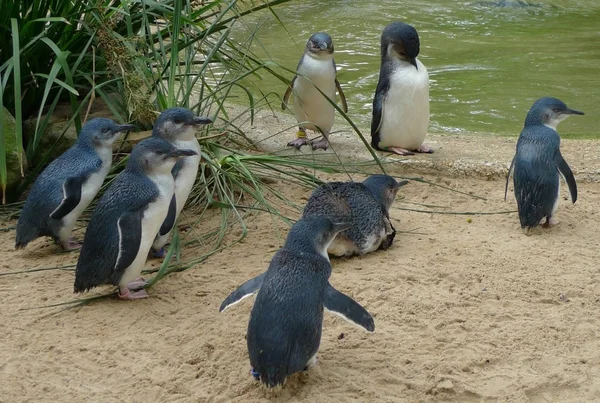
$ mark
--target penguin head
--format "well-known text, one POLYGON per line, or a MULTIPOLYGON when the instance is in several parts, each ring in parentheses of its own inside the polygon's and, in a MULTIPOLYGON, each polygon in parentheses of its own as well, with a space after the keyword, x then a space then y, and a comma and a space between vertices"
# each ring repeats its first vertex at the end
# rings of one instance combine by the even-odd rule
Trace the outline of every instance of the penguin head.
POLYGON ((194 128, 199 125, 203 125, 212 123, 212 120, 206 117, 201 117, 197 116, 188 109, 181 107, 168 108, 160 114, 155 123, 153 129, 153 136, 156 136, 164 138, 170 141, 179 140, 191 140, 194 136, 194 128))
POLYGON ((135 126, 128 124, 119 125, 112 120, 105 118, 95 118, 88 121, 82 128, 78 138, 78 142, 90 145, 95 148, 96 147, 111 146, 121 132, 132 130, 135 126))
POLYGON ((392 58, 402 60, 409 63, 418 69, 416 59, 420 50, 420 43, 418 34, 415 28, 408 24, 401 22, 392 22, 383 31, 381 39, 381 52, 382 58, 392 58))
POLYGON ((197 151, 186 149, 181 149, 176 147, 162 138, 153 136, 145 139, 138 143, 131 152, 127 167, 130 169, 141 171, 147 174, 152 173, 170 173, 177 160, 188 156, 197 155, 197 151))
POLYGON ((351 222, 335 223, 326 217, 320 216, 314 216, 301 219, 292 226, 289 232, 285 243, 284 248, 303 252, 320 254, 328 259, 327 250, 339 232, 349 229, 351 226, 351 222))
POLYGON ((380 174, 371 176, 362 182, 369 190, 373 195, 382 205, 388 213, 400 188, 408 183, 408 180, 397 181, 391 176, 380 174))
POLYGON ((319 32, 312 35, 309 39, 306 44, 306 52, 310 54, 319 56, 322 55, 330 55, 334 53, 334 46, 331 37, 327 33, 323 32, 319 32))
POLYGON ((556 130, 557 125, 571 115, 584 115, 584 113, 580 111, 568 108, 565 103, 558 99, 549 97, 545 97, 537 100, 530 109, 526 117, 525 126, 538 125, 544 125, 552 128, 556 130))

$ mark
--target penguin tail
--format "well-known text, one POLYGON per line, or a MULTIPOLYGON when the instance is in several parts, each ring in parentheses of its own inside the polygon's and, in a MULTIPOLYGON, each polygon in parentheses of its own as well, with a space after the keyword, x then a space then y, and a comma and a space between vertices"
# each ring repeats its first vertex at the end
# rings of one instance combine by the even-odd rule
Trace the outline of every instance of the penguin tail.
POLYGON ((17 240, 15 243, 15 249, 17 250, 25 248, 28 243, 29 242, 21 241, 17 240))
POLYGON ((287 376, 283 374, 275 368, 270 367, 259 371, 260 376, 260 380, 266 387, 271 388, 284 385, 287 376))

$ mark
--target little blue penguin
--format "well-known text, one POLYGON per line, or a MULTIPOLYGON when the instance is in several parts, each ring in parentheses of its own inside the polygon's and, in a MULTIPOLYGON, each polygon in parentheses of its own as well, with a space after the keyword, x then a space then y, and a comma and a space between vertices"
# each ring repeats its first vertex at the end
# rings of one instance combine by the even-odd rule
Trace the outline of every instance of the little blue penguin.
POLYGON ((178 148, 183 149, 194 150, 196 154, 185 158, 179 159, 173 168, 172 173, 175 180, 175 192, 169 208, 169 212, 152 246, 152 251, 157 258, 165 255, 164 247, 179 215, 185 204, 195 182, 201 158, 200 153, 200 145, 195 136, 195 128, 199 125, 209 124, 213 121, 206 117, 195 116, 190 110, 180 107, 164 110, 159 116, 154 125, 152 135, 163 138, 178 148))
POLYGON ((544 228, 558 223, 553 218, 558 206, 560 186, 559 171, 564 178, 569 188, 572 202, 575 203, 577 199, 577 187, 575 179, 569 166, 562 156, 560 150, 560 137, 556 130, 558 123, 572 115, 584 115, 584 113, 567 107, 563 102, 555 98, 545 97, 536 101, 528 112, 523 129, 520 134, 516 148, 516 154, 509 168, 505 190, 505 199, 511 169, 514 165, 514 191, 517 203, 521 227, 528 229, 536 228, 545 217, 544 228))
POLYGON ((127 124, 120 125, 109 119, 103 118, 96 118, 87 122, 83 127, 74 145, 49 164, 33 184, 20 215, 16 230, 16 249, 24 248, 28 243, 42 236, 50 236, 65 249, 73 249, 80 246, 71 236, 76 221, 98 193, 111 167, 112 161, 112 145, 121 132, 132 130, 134 126, 127 124))
POLYGON ((151 137, 143 140, 134 147, 125 168, 101 198, 93 213, 85 235, 83 244, 76 268, 74 288, 74 292, 82 292, 104 284, 111 284, 119 287, 119 297, 123 299, 135 299, 148 297, 145 290, 133 291, 146 283, 139 276, 147 259, 148 253, 159 229, 167 215, 170 203, 174 193, 174 181, 171 171, 178 159, 195 155, 197 151, 177 148, 165 140, 157 137, 151 137))
POLYGON ((246 282, 225 299, 220 308, 221 312, 259 290, 251 312, 247 335, 247 343, 253 375, 268 387, 282 386, 289 375, 302 371, 315 364, 321 338, 324 308, 365 329, 370 332, 374 331, 375 325, 372 317, 365 309, 351 298, 332 287, 329 281, 331 266, 327 253, 327 249, 337 233, 350 227, 351 223, 334 223, 324 217, 312 217, 299 220, 290 230, 284 245, 274 256, 266 272, 246 282))
POLYGON ((299 125, 296 139, 287 144, 298 149, 309 143, 306 137, 306 130, 319 131, 323 133, 323 138, 311 143, 313 150, 320 149, 326 150, 328 146, 328 136, 334 123, 335 109, 331 103, 322 95, 325 94, 330 100, 334 101, 336 96, 336 87, 342 103, 342 110, 346 113, 348 109, 345 96, 337 77, 336 66, 333 55, 334 47, 332 39, 327 33, 321 32, 312 35, 306 44, 305 50, 298 64, 295 76, 283 97, 282 110, 286 108, 290 95, 293 91, 293 105, 294 113, 299 125))
POLYGON ((389 211, 399 189, 409 182, 405 180, 398 182, 391 176, 378 174, 370 177, 361 183, 353 182, 333 182, 322 185, 315 189, 309 199, 303 211, 303 218, 317 216, 324 216, 335 222, 352 222, 352 227, 338 234, 327 250, 330 255, 339 256, 361 255, 381 249, 386 250, 392 245, 396 233, 389 216, 389 211))
POLYGON ((417 58, 420 48, 419 36, 415 28, 403 22, 393 22, 384 29, 381 39, 381 64, 379 78, 373 102, 372 121, 371 125, 372 147, 378 150, 390 152, 401 155, 413 155, 413 152, 431 153, 434 151, 428 146, 423 144, 429 125, 430 114, 429 107, 429 76, 426 68, 417 58))

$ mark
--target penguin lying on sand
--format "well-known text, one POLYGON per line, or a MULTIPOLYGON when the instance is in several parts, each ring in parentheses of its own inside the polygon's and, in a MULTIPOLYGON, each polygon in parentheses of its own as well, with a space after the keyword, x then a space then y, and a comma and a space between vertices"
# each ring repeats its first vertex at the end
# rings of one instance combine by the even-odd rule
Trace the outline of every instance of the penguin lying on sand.
POLYGON ((331 104, 321 93, 322 91, 331 101, 335 100, 337 87, 342 104, 342 110, 347 113, 347 106, 346 99, 336 75, 336 65, 333 57, 334 49, 332 38, 326 33, 320 32, 312 35, 306 45, 305 51, 299 62, 296 70, 297 74, 293 79, 283 98, 282 109, 286 108, 290 95, 293 91, 294 96, 293 109, 300 128, 297 134, 297 138, 287 144, 298 149, 309 143, 306 137, 306 130, 322 131, 323 139, 311 142, 313 150, 320 148, 326 150, 328 146, 328 136, 334 123, 335 109, 331 104))
POLYGON ((352 222, 352 228, 339 233, 328 249, 328 253, 335 256, 363 255, 378 249, 388 249, 392 244, 396 233, 389 216, 389 211, 399 188, 407 184, 406 180, 398 182, 392 177, 387 175, 373 175, 361 183, 353 182, 333 182, 322 185, 314 190, 304 209, 303 218, 317 216, 324 216, 335 222, 352 222))
POLYGON ((125 169, 112 184, 100 200, 90 220, 76 268, 74 291, 81 292, 105 284, 112 284, 119 287, 119 297, 123 299, 133 299, 144 298, 148 296, 145 290, 132 291, 146 284, 139 277, 154 239, 166 217, 170 203, 174 193, 174 181, 171 171, 178 159, 195 155, 196 151, 177 148, 165 140, 157 137, 150 137, 137 144, 133 149, 125 169))
POLYGON ((212 122, 209 118, 195 116, 190 110, 180 107, 164 110, 154 124, 152 135, 163 138, 178 148, 193 150, 197 153, 186 158, 179 159, 173 168, 172 173, 175 180, 175 192, 169 208, 169 212, 152 246, 153 253, 157 258, 165 255, 164 247, 167 242, 172 229, 179 215, 185 204, 195 182, 200 162, 200 146, 195 136, 195 128, 199 125, 204 125, 212 122))
POLYGON ((379 79, 373 102, 373 113, 371 126, 372 146, 378 150, 387 151, 401 155, 411 155, 415 152, 426 153, 432 153, 433 149, 423 144, 429 125, 430 112, 429 107, 429 81, 427 69, 417 58, 420 48, 419 36, 415 28, 410 25, 400 22, 393 22, 384 29, 381 39, 381 63, 379 79))
POLYGON ((297 372, 302 371, 315 364, 321 338, 324 308, 371 332, 375 329, 373 318, 367 311, 351 298, 333 288, 329 282, 331 267, 327 254, 327 248, 338 232, 350 228, 350 223, 332 223, 329 219, 322 217, 312 217, 299 220, 291 229, 284 245, 274 256, 266 272, 246 282, 224 300, 220 308, 220 313, 258 290, 258 294, 251 312, 247 335, 247 343, 253 375, 268 387, 283 385, 287 377, 297 372))
POLYGON ((18 220, 16 232, 16 249, 24 248, 28 243, 42 236, 50 236, 65 249, 76 249, 80 245, 71 238, 73 228, 77 220, 97 194, 112 164, 112 145, 121 132, 131 130, 135 127, 127 124, 119 125, 109 119, 97 118, 89 121, 84 125, 74 145, 49 164, 33 184, 18 220))
POLYGON ((523 129, 519 137, 516 148, 516 154, 509 169, 505 190, 505 200, 511 170, 514 165, 514 191, 517 202, 521 227, 529 229, 537 227, 545 217, 544 228, 558 223, 553 218, 558 206, 560 190, 560 182, 559 173, 563 176, 569 188, 572 202, 575 203, 577 199, 577 187, 575 179, 569 166, 562 156, 560 150, 560 137, 556 130, 557 124, 571 115, 583 115, 584 113, 567 107, 563 102, 555 98, 546 97, 536 101, 528 112, 523 129))

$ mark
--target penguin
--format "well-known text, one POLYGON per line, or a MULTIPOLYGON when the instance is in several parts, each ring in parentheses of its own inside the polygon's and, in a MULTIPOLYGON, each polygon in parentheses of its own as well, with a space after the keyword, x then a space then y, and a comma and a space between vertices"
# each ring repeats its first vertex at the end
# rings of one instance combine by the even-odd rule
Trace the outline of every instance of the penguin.
POLYGON ((82 128, 74 145, 49 164, 35 181, 26 200, 17 223, 15 249, 22 249, 30 242, 42 236, 49 236, 65 250, 74 249, 80 246, 71 236, 75 223, 97 194, 111 167, 112 161, 112 145, 121 132, 132 130, 135 126, 127 124, 120 125, 109 119, 103 118, 96 118, 87 122, 82 128))
POLYGON ((139 277, 154 239, 167 215, 170 203, 174 193, 174 181, 171 171, 178 159, 195 155, 197 151, 177 148, 164 139, 156 137, 150 137, 143 140, 134 147, 124 170, 111 185, 99 201, 89 223, 76 267, 74 289, 76 293, 106 284, 119 286, 119 298, 124 299, 136 299, 148 297, 145 290, 133 291, 146 283, 139 277))
POLYGON ((416 152, 423 153, 434 153, 430 146, 423 144, 429 125, 429 76, 426 68, 417 58, 420 48, 419 36, 415 28, 403 22, 393 22, 384 29, 381 38, 381 64, 379 78, 373 102, 371 129, 372 147, 378 150, 391 152, 400 155, 412 155, 416 152))
POLYGON ((334 123, 335 107, 322 95, 325 94, 330 100, 335 100, 336 88, 339 93, 343 111, 347 112, 347 102, 340 84, 337 79, 336 66, 333 55, 334 47, 332 39, 327 33, 319 32, 312 35, 306 44, 305 50, 297 66, 296 73, 283 98, 282 107, 285 111, 291 92, 294 94, 293 110, 299 125, 296 139, 291 141, 287 145, 299 149, 308 143, 306 136, 306 130, 318 131, 322 133, 323 139, 311 142, 312 150, 321 149, 326 150, 328 146, 328 136, 334 123))
POLYGON ((338 234, 327 250, 329 254, 335 256, 342 256, 363 255, 381 249, 386 251, 392 244, 396 233, 389 216, 389 211, 399 189, 409 182, 405 180, 398 182, 391 176, 378 174, 369 177, 361 183, 353 182, 333 182, 322 185, 315 189, 309 199, 304 209, 302 217, 324 216, 335 222, 344 221, 353 223, 351 228, 338 234))
POLYGON ((270 388, 283 384, 290 375, 302 371, 315 364, 321 338, 323 317, 323 308, 371 332, 375 329, 373 318, 364 308, 351 298, 337 290, 330 284, 331 266, 327 253, 327 248, 339 232, 350 228, 351 223, 334 223, 326 217, 311 217, 299 220, 290 230, 284 245, 274 256, 266 272, 246 282, 225 299, 220 308, 220 313, 258 290, 258 294, 251 312, 247 335, 247 344, 253 375, 265 385, 270 388))
POLYGON ((514 166, 514 191, 517 203, 521 227, 528 230, 537 227, 545 217, 544 228, 557 224, 554 215, 558 206, 560 187, 559 173, 563 176, 569 188, 572 204, 577 201, 577 187, 575 179, 569 166, 562 156, 560 150, 560 136, 556 130, 558 123, 572 115, 584 115, 583 112, 568 108, 565 103, 558 99, 549 97, 537 99, 526 116, 524 127, 520 134, 516 147, 516 153, 510 165, 505 188, 505 199, 511 170, 514 166))
POLYGON ((152 251, 155 257, 163 257, 165 253, 164 248, 174 225, 185 204, 195 182, 201 158, 200 153, 200 145, 195 136, 195 128, 200 125, 212 123, 211 118, 195 116, 190 110, 180 107, 164 110, 157 119, 153 128, 152 135, 163 138, 178 148, 194 150, 196 154, 186 158, 179 159, 173 168, 172 173, 175 180, 175 191, 169 208, 169 212, 152 246, 152 251))

